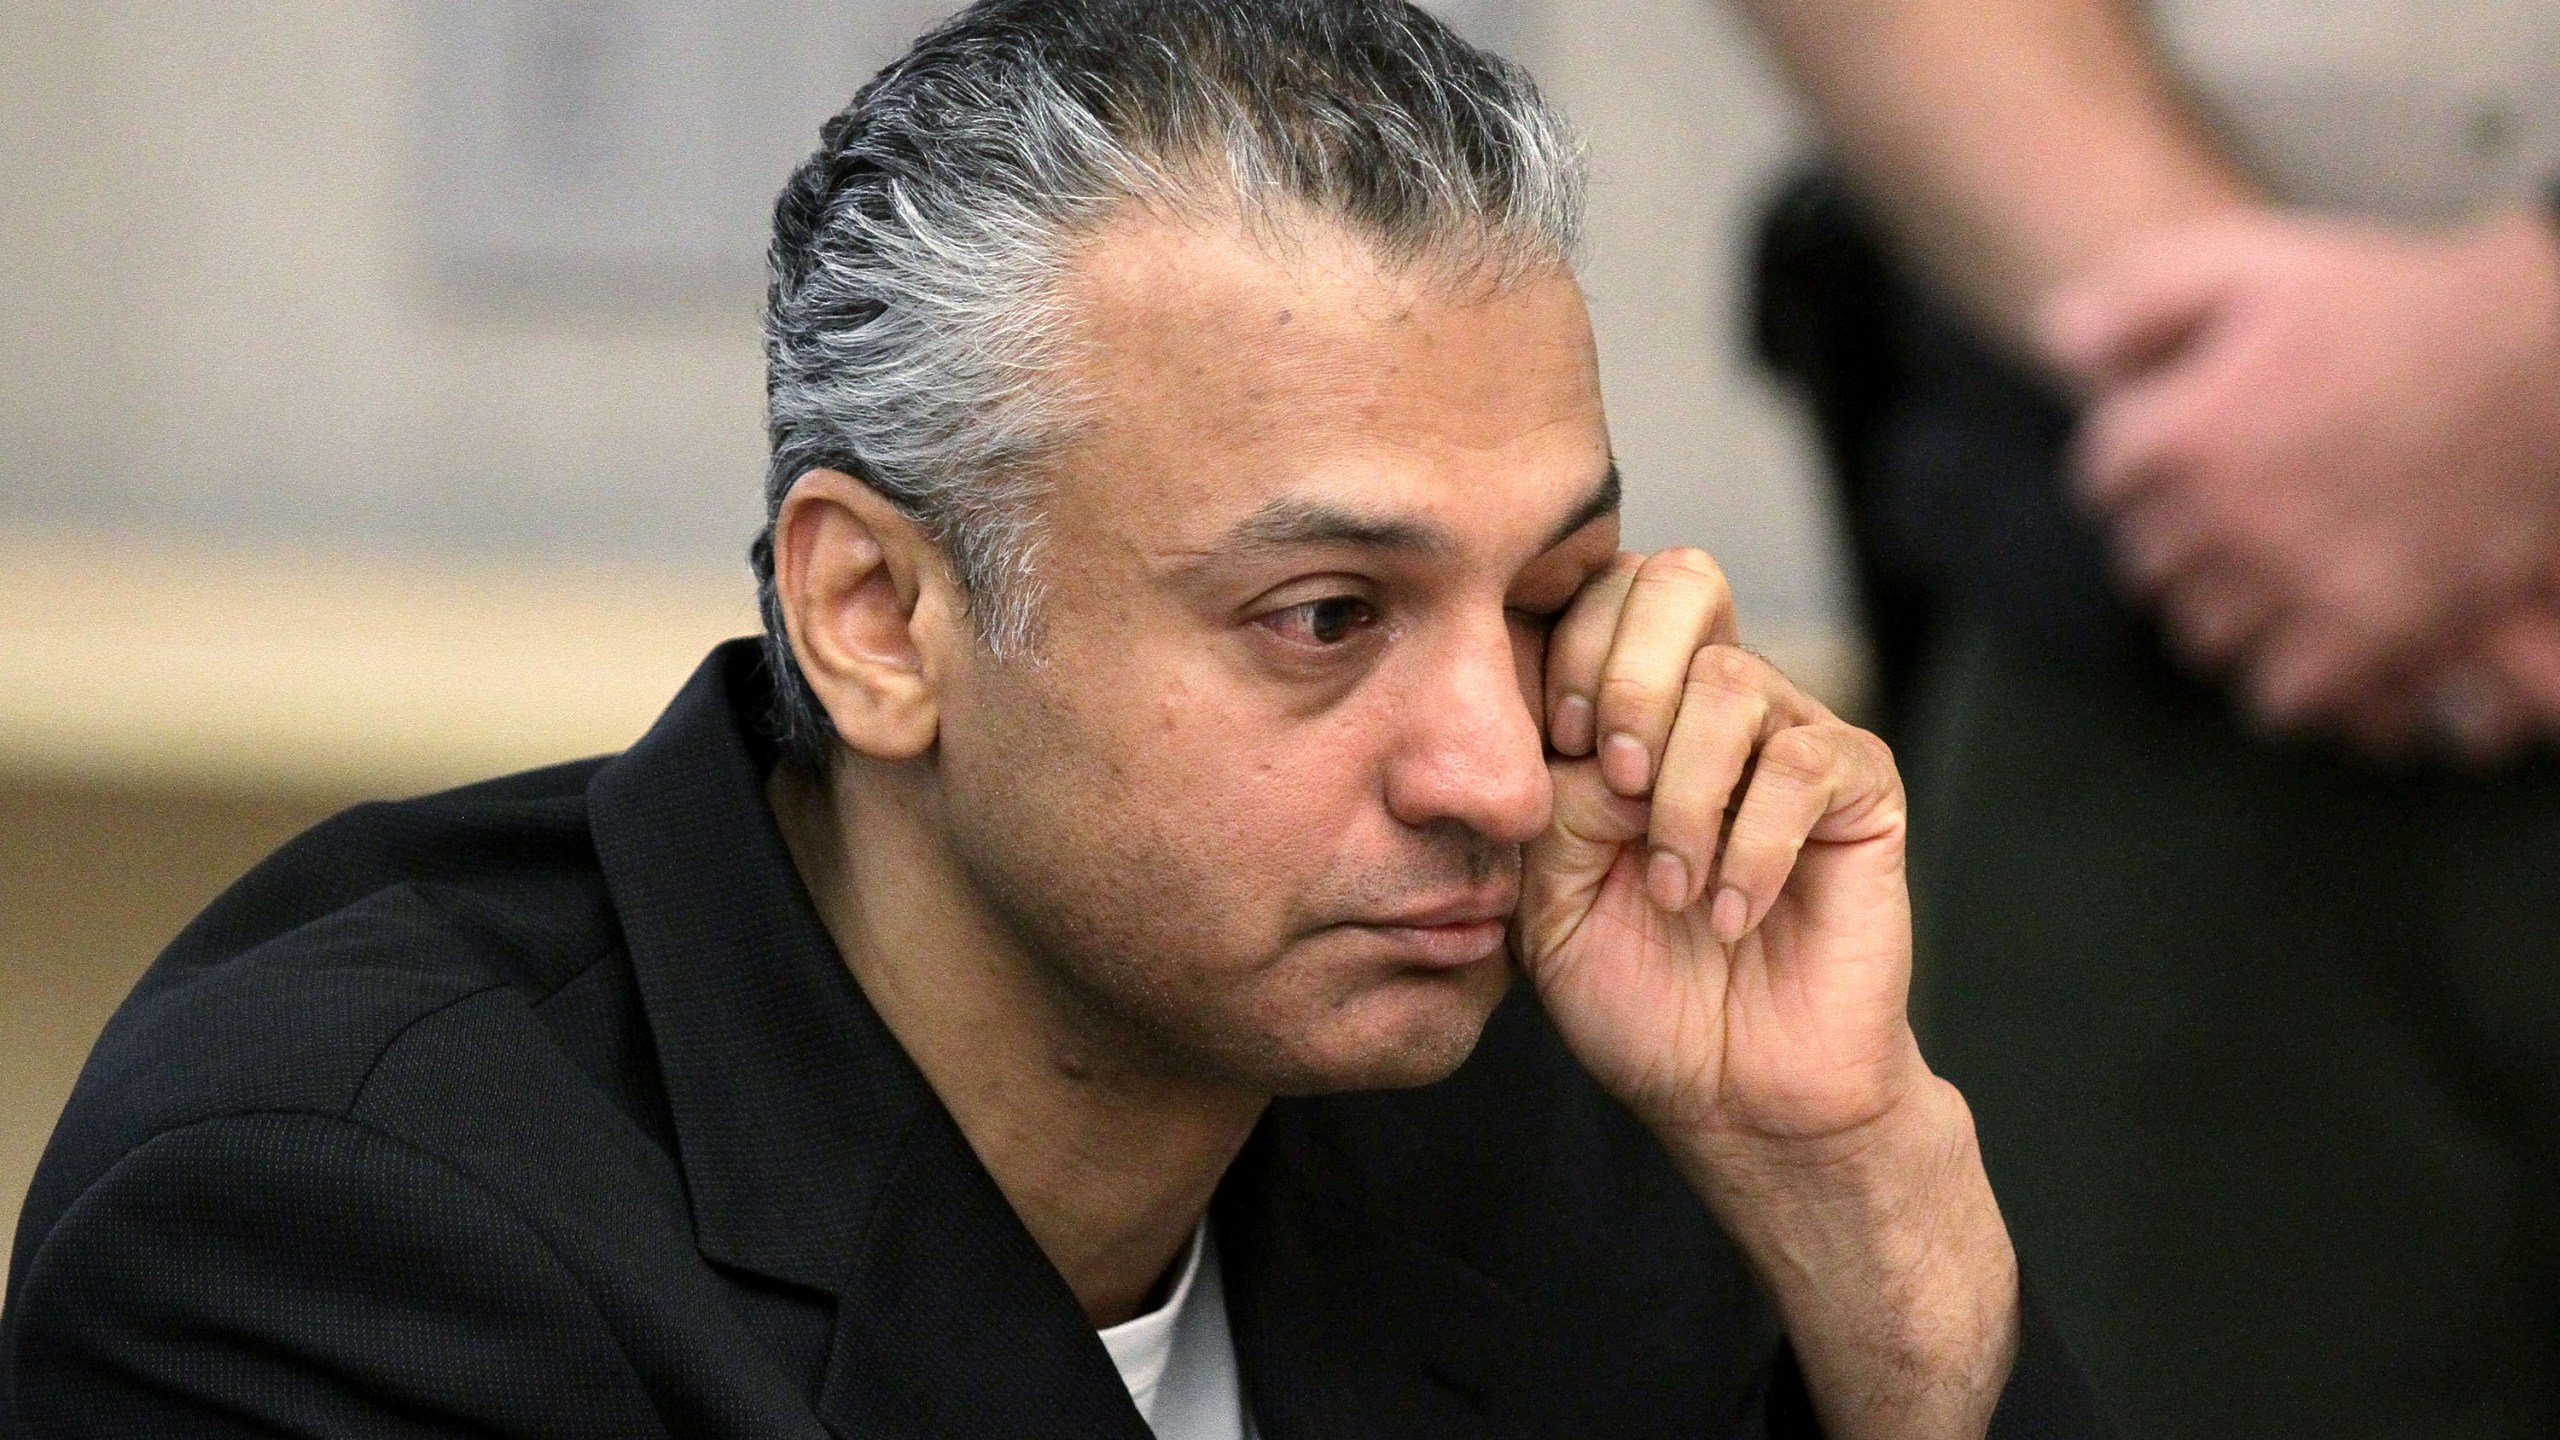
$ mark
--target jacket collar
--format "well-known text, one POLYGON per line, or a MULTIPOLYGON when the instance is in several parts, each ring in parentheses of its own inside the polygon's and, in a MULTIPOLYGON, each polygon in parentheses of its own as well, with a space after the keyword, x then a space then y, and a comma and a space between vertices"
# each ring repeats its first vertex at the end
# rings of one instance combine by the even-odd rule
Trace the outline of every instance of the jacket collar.
MULTIPOLYGON (((717 1263, 837 1296, 838 1323, 818 1409, 837 1434, 941 1436, 1063 1434, 1144 1440, 1147 1433, 1095 1333, 952 1119, 845 968, 790 858, 762 790, 774 756, 754 724, 771 706, 770 681, 751 640, 715 649, 640 743, 599 770, 588 790, 591 832, 623 930, 664 1077, 700 1252, 717 1263)), ((1264 1440, 1320 1436, 1529 1434, 1527 1317, 1516 1302, 1466 1267, 1294 1179, 1292 1155, 1322 1123, 1323 1102, 1280 1102, 1225 1181, 1215 1211, 1240 1364, 1264 1440)))
POLYGON ((925 1080, 853 981, 800 879, 762 792, 773 758, 752 722, 770 709, 771 689, 752 641, 716 649, 641 742, 600 770, 588 788, 591 832, 624 933, 664 1078, 700 1252, 717 1263, 836 1295, 838 1320, 817 1409, 835 1433, 871 1436, 1011 1436, 1058 1433, 1145 1440, 1146 1430, 1093 1330, 925 1080))
POLYGON ((889 1165, 931 1098, 929 1088, 872 1010, 839 957, 796 871, 761 791, 772 757, 742 717, 760 715, 767 688, 753 642, 733 641, 712 652, 644 738, 599 770, 587 789, 591 831, 638 981, 666 1085, 699 1246, 710 1259, 806 1287, 831 1290, 844 1277, 889 1165))

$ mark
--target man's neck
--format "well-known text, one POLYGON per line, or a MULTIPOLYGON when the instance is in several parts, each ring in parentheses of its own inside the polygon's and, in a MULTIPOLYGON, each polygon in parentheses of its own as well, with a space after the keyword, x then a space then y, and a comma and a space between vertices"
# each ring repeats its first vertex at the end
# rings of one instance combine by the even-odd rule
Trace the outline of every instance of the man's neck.
POLYGON ((1145 1068, 1078 1022, 1035 963, 986 910, 935 833, 926 797, 905 772, 850 758, 829 785, 778 768, 766 791, 795 863, 846 963, 887 1026, 916 1062, 1034 1238, 1072 1288, 1091 1323, 1102 1328, 1133 1317, 1186 1243, 1268 1099, 1168 1077, 1145 1068))

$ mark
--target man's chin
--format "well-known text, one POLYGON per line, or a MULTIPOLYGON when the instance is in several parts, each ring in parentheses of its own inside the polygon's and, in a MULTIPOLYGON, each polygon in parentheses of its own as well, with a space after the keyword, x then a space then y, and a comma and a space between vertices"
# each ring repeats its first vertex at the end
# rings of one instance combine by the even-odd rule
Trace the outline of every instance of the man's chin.
POLYGON ((1509 986, 1510 968, 1498 958, 1460 972, 1425 972, 1389 980, 1288 1047, 1287 1073, 1271 1089, 1274 1094, 1303 1095, 1408 1088, 1445 1080, 1471 1055, 1493 1010, 1509 986))

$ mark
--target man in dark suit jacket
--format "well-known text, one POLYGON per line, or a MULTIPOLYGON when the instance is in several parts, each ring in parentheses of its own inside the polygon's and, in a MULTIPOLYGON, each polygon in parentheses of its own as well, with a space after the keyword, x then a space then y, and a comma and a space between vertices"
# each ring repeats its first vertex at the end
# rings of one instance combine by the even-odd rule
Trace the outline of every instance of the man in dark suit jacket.
POLYGON ((1580 185, 1571 142, 1522 75, 1388 0, 989 0, 932 34, 833 121, 778 206, 768 327, 774 437, 761 647, 725 646, 629 754, 340 817, 262 866, 179 938, 102 1038, 28 1198, 9 1291, 0 1410, 19 1434, 1143 1436, 2043 1435, 2092 1429, 2088 1398, 2022 1293, 1963 1103, 1911 1042, 1902 790, 1888 754, 1738 646, 1723 581, 1704 554, 1622 555, 1592 339, 1569 265, 1580 185))

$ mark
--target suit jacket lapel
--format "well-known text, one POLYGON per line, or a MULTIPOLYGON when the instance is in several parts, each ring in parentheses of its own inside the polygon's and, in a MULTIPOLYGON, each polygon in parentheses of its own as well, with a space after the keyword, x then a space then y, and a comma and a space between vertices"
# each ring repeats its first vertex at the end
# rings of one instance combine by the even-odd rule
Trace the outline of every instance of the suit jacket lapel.
POLYGON ((820 1418, 838 1435, 874 1437, 983 1437, 994 1440, 1043 1435, 1152 1440, 1107 1353, 1060 1276, 1027 1232, 946 1111, 923 1118, 878 1198, 856 1265, 843 1293, 834 1350, 821 1398, 820 1418))
POLYGON ((1226 1279, 1229 1316, 1245 1387, 1262 1440, 1351 1440, 1372 1436, 1411 1440, 1487 1440, 1545 1434, 1534 1373, 1536 1350, 1526 1308, 1492 1281, 1312 1179, 1296 1162, 1294 1128, 1267 1120, 1223 1184, 1213 1212, 1226 1279))

